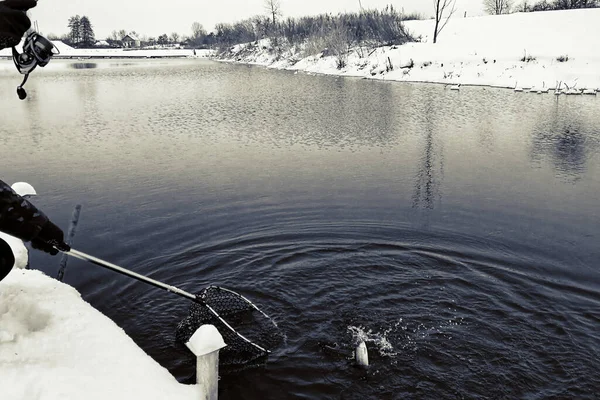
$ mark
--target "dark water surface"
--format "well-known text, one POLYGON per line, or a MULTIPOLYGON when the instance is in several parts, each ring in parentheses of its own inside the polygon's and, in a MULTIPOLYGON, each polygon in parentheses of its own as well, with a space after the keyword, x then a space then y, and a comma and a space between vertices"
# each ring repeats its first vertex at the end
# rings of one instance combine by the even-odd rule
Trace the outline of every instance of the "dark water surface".
MULTIPOLYGON (((34 75, 28 84, 30 99, 20 103, 13 91, 20 78, 6 69, 0 72, 0 143, 1 177, 8 182, 27 180, 41 193, 35 202, 66 230, 74 204, 83 204, 76 248, 195 293, 211 283, 241 292, 275 317, 288 339, 265 366, 224 374, 220 382, 221 399, 310 399, 599 398, 600 386, 600 99, 593 97, 560 97, 478 88, 452 92, 439 85, 416 85, 308 75, 191 60, 124 62, 101 61, 93 67, 58 62, 34 75), (354 368, 345 355, 323 350, 323 342, 349 352, 360 337, 367 340, 372 364, 368 372, 354 368)), ((195 373, 192 355, 174 340, 176 325, 187 313, 187 300, 73 259, 65 277, 94 306, 119 324, 140 346, 184 383, 195 373)), ((34 253, 32 266, 55 276, 59 259, 34 253)))

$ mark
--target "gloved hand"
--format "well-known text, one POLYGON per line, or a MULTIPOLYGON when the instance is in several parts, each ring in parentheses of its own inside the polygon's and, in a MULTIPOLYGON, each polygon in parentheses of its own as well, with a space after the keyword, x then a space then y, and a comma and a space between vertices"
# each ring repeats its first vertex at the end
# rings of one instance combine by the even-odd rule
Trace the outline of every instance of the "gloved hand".
POLYGON ((37 4, 37 0, 6 0, 4 1, 0 1, 0 49, 17 46, 26 32, 31 26, 31 22, 29 18, 26 14, 27 10, 36 6, 37 4))
POLYGON ((58 250, 65 251, 70 251, 70 247, 64 241, 64 235, 61 229, 51 222, 47 221, 37 236, 31 240, 32 248, 43 251, 53 255, 58 254, 58 250))
POLYGON ((4 240, 0 239, 0 282, 4 279, 12 269, 15 262, 15 258, 12 251, 11 247, 4 240))

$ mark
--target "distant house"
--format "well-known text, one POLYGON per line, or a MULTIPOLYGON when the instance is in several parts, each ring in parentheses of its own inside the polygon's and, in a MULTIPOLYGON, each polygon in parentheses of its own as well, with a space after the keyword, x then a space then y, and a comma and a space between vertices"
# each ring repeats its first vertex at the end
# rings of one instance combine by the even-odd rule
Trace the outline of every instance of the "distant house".
POLYGON ((95 46, 100 47, 110 47, 110 45, 107 41, 103 40, 99 41, 98 40, 95 44, 95 46))
POLYGON ((141 46, 141 42, 135 35, 129 34, 122 38, 123 47, 128 48, 138 48, 141 46))

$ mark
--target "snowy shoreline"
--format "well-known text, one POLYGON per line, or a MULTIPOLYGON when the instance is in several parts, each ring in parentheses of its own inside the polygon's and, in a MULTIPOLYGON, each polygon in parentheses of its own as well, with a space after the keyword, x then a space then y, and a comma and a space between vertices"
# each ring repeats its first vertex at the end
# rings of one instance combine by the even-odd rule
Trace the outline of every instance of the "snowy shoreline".
POLYGON ((0 284, 0 384, 2 388, 2 399, 10 400, 49 399, 105 399, 110 398, 114 400, 139 398, 160 400, 166 398, 195 399, 201 398, 198 385, 180 385, 172 375, 149 356, 117 325, 82 299, 80 294, 73 288, 45 275, 41 271, 14 269, 0 284))
MULTIPOLYGON (((144 58, 203 58, 211 56, 213 52, 212 50, 200 49, 196 50, 194 55, 194 50, 190 49, 120 49, 79 49, 71 47, 60 41, 53 41, 53 43, 59 51, 59 55, 55 56, 55 59, 121 59, 144 58)), ((4 49, 0 51, 0 58, 12 58, 12 54, 11 49, 4 49)), ((18 45, 18 50, 22 47, 18 45)))
POLYGON ((433 30, 434 20, 410 21, 405 22, 407 30, 422 41, 398 46, 386 46, 371 50, 354 48, 349 51, 346 68, 338 69, 336 57, 319 55, 304 57, 301 47, 276 51, 267 40, 235 46, 219 57, 219 61, 256 65, 277 69, 310 73, 404 82, 506 88, 542 93, 555 90, 558 84, 562 90, 576 88, 579 95, 585 88, 590 95, 600 91, 600 49, 595 38, 600 37, 600 9, 581 9, 465 18, 453 17, 439 38, 437 44, 430 43, 433 30))

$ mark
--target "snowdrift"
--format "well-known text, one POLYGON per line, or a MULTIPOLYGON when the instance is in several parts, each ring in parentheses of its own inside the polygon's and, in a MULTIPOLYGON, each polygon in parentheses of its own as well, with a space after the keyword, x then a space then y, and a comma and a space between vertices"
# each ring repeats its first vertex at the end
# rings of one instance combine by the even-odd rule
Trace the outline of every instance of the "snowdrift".
POLYGON ((75 289, 34 270, 13 270, 0 284, 0 383, 2 400, 48 400, 81 399, 91 400, 172 399, 200 399, 199 387, 179 384, 168 372, 147 355, 114 323, 83 300, 75 289))

